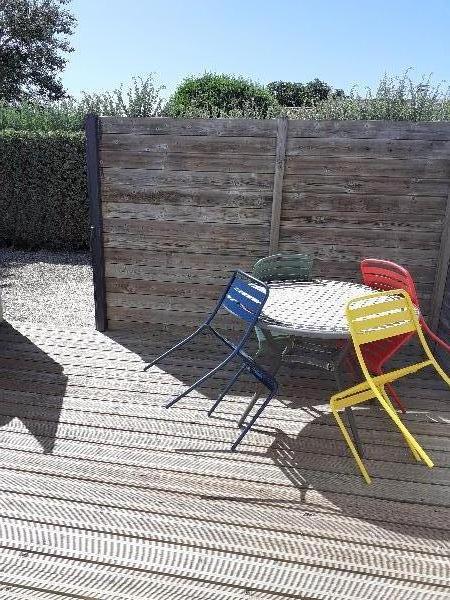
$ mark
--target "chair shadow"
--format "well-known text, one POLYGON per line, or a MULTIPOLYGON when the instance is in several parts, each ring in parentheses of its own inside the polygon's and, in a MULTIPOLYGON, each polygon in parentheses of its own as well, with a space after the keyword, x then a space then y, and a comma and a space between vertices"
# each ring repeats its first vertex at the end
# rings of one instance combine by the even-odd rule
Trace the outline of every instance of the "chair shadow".
POLYGON ((54 448, 61 411, 67 384, 67 377, 63 372, 62 366, 8 322, 4 321, 0 325, 1 344, 0 355, 0 446, 2 442, 2 433, 12 431, 11 425, 15 419, 19 420, 33 437, 37 440, 45 454, 51 454, 54 448))
MULTIPOLYGON (((173 392, 173 396, 187 388, 208 371, 221 362, 231 351, 211 334, 203 333, 186 345, 147 371, 150 377, 153 369, 158 369, 171 376, 179 382, 179 389, 173 392)), ((113 341, 140 357, 144 363, 148 364, 183 338, 190 334, 192 330, 177 329, 177 333, 170 332, 166 333, 162 332, 155 338, 147 338, 138 332, 109 330, 103 333, 113 341)), ((203 395, 213 403, 242 363, 238 360, 234 360, 196 388, 196 392, 203 395)), ((249 381, 249 377, 244 374, 233 387, 232 392, 235 396, 248 397, 256 380, 249 381)), ((254 355, 257 348, 257 338, 249 340, 245 350, 254 355)), ((187 397, 183 402, 189 402, 187 397)))
MULTIPOLYGON (((177 448, 176 452, 189 453, 194 457, 205 454, 219 458, 250 462, 255 458, 270 459, 286 479, 286 485, 294 487, 298 492, 296 500, 272 498, 269 486, 267 494, 261 493, 261 497, 207 496, 212 500, 224 499, 259 506, 285 505, 288 510, 299 510, 314 513, 323 511, 323 505, 330 507, 333 513, 367 521, 399 535, 406 532, 434 540, 446 539, 448 531, 428 525, 431 506, 436 505, 438 513, 442 504, 442 487, 433 480, 433 471, 422 464, 416 464, 409 455, 407 448, 402 446, 401 435, 391 424, 387 416, 376 415, 380 430, 386 429, 390 437, 398 434, 398 441, 390 439, 389 443, 396 445, 384 448, 382 443, 372 452, 370 425, 375 411, 380 411, 376 406, 358 409, 363 430, 362 439, 370 472, 373 477, 373 486, 367 486, 348 451, 333 417, 327 410, 328 399, 335 388, 332 379, 324 386, 324 377, 328 380, 329 376, 315 369, 308 371, 305 381, 311 382, 314 376, 320 384, 314 389, 306 389, 303 395, 301 386, 283 388, 284 378, 292 383, 297 366, 280 373, 282 407, 275 399, 275 410, 282 411, 281 421, 286 421, 286 430, 272 427, 269 419, 257 422, 252 431, 262 433, 269 438, 266 451, 246 443, 231 457, 228 449, 218 449, 207 444, 202 448, 177 448), (364 509, 367 497, 383 511, 390 504, 394 507, 397 516, 411 504, 417 525, 407 520, 399 524, 390 515, 374 518, 364 509), (297 434, 292 422, 301 410, 306 416, 297 434), (421 503, 415 495, 415 472, 424 499, 421 503), (312 493, 323 498, 316 507, 312 493)), ((196 365, 205 372, 205 365, 220 361, 217 347, 212 346, 201 337, 186 351, 181 350, 176 357, 159 363, 158 367, 178 380, 180 392, 195 381, 197 373, 191 368, 196 365)), ((139 333, 107 331, 108 337, 141 357, 143 361, 150 362, 182 337, 173 335, 154 341, 142 337, 139 333)), ((231 370, 210 379, 197 390, 213 402, 231 375, 231 370)), ((229 415, 224 399, 224 410, 213 416, 211 424, 236 425, 236 415, 229 415)), ((251 397, 251 384, 247 378, 234 386, 231 395, 247 399, 251 397)), ((422 428, 425 432, 427 422, 426 417, 422 428)), ((220 474, 227 471, 225 462, 220 474)), ((181 402, 189 405, 189 397, 181 402)))

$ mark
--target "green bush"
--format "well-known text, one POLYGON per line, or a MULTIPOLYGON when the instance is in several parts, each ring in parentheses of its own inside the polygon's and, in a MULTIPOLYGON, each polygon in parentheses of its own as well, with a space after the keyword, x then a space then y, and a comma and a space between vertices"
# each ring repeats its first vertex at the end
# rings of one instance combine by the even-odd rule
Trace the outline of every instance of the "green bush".
POLYGON ((10 105, 0 102, 0 130, 11 129, 22 131, 82 131, 84 126, 84 116, 89 113, 107 116, 152 117, 157 116, 161 113, 162 101, 160 94, 163 87, 157 87, 153 80, 153 74, 143 78, 137 77, 132 79, 131 84, 127 86, 121 85, 116 89, 110 92, 90 93, 83 92, 78 100, 71 99, 48 103, 24 102, 14 105, 10 105))
POLYGON ((167 116, 188 118, 193 117, 209 118, 230 117, 270 118, 280 113, 280 107, 275 97, 265 87, 244 78, 210 73, 206 74, 200 77, 188 77, 182 82, 166 105, 164 112, 167 116))
POLYGON ((58 102, 48 103, 25 102, 15 105, 8 105, 0 102, 0 130, 33 131, 70 131, 74 132, 83 130, 84 111, 79 107, 79 103, 72 100, 63 100, 58 102))
POLYGON ((277 81, 269 83, 266 88, 274 95, 281 106, 286 107, 299 107, 303 106, 310 107, 314 106, 318 103, 330 97, 344 97, 344 90, 337 89, 333 91, 332 87, 326 83, 317 78, 305 84, 292 82, 277 81))
POLYGON ((85 146, 83 133, 59 132, 46 133, 24 132, 7 130, 0 132, 0 170, 2 174, 0 190, 0 235, 1 245, 13 246, 18 248, 81 249, 87 248, 89 243, 89 226, 86 177, 85 170, 85 146))
POLYGON ((357 88, 353 89, 348 96, 327 99, 310 108, 304 107, 300 108, 286 109, 287 115, 293 119, 307 119, 318 120, 322 119, 353 120, 433 121, 450 121, 450 97, 449 88, 445 89, 441 84, 432 83, 431 77, 423 78, 418 82, 413 81, 407 72, 400 76, 392 76, 384 75, 374 93, 368 88, 365 93, 361 93, 357 88))

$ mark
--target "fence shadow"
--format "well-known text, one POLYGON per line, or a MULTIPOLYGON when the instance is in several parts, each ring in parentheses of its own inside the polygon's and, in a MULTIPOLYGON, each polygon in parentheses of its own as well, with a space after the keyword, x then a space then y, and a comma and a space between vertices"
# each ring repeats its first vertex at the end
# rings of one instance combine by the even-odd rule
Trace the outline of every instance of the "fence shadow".
POLYGON ((49 454, 53 452, 67 381, 62 366, 24 335, 6 321, 0 324, 0 447, 2 443, 2 434, 13 431, 11 426, 17 418, 39 443, 44 453, 49 454))

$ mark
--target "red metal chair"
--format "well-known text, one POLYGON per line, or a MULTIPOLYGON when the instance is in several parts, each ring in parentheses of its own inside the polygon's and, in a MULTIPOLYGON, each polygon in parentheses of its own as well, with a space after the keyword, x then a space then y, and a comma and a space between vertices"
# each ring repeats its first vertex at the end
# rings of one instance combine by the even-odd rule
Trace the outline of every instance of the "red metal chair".
MULTIPOLYGON (((365 259, 360 262, 363 282, 372 288, 382 291, 397 289, 403 289, 408 293, 414 305, 419 307, 418 297, 414 281, 410 273, 404 268, 391 261, 376 259, 365 259)), ((368 367, 376 374, 382 374, 383 365, 411 338, 411 334, 406 334, 370 343, 362 347, 363 356, 368 367)), ((431 339, 448 352, 450 352, 450 346, 436 335, 429 327, 420 313, 419 318, 422 329, 431 339)), ((394 389, 389 384, 388 388, 392 398, 402 412, 406 412, 404 407, 394 389)))

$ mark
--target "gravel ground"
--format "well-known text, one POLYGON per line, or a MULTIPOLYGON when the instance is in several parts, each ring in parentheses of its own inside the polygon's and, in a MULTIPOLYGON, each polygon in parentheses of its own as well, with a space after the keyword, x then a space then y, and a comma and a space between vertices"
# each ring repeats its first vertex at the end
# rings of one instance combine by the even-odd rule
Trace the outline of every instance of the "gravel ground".
POLYGON ((0 249, 0 286, 4 319, 12 321, 27 321, 39 325, 50 325, 56 328, 60 326, 94 326, 94 309, 92 275, 89 253, 75 252, 24 251, 0 249))

